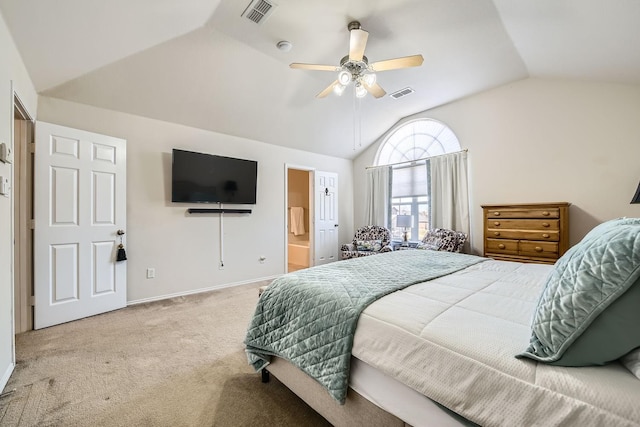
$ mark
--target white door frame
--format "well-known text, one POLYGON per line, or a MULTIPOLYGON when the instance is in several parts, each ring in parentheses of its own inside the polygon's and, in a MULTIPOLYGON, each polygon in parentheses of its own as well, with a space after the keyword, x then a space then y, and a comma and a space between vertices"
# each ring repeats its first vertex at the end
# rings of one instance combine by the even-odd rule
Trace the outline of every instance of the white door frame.
POLYGON ((305 171, 309 172, 310 177, 309 182, 309 235, 310 244, 309 253, 309 265, 310 267, 314 265, 315 256, 314 252, 315 232, 315 216, 314 218, 315 212, 314 190, 315 174, 316 168, 311 167, 285 163, 284 168, 284 204, 283 213, 284 223, 284 272, 288 273, 288 217, 289 213, 288 208, 288 192, 289 188, 288 181, 288 171, 291 169, 305 171))
POLYGON ((33 277, 32 273, 33 259, 33 230, 32 226, 33 214, 33 149, 33 141, 35 129, 35 122, 16 92, 14 94, 14 119, 12 123, 12 136, 14 156, 13 180, 12 191, 14 217, 13 222, 14 231, 13 260, 14 271, 13 275, 14 293, 14 334, 27 331, 33 329, 33 310, 32 306, 33 288, 33 277), (22 129, 16 129, 16 121, 22 122, 22 129))

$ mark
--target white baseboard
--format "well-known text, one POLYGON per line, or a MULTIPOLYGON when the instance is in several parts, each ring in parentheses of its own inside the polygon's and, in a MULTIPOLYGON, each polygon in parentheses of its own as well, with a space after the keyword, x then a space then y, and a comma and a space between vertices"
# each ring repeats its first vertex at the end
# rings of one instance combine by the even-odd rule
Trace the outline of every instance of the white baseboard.
POLYGON ((3 375, 0 379, 0 392, 1 394, 5 387, 8 382, 11 375, 15 367, 15 363, 11 363, 7 368, 3 375))
POLYGON ((254 279, 238 282, 216 285, 210 287, 187 291, 147 298, 128 301, 126 306, 130 306, 145 303, 167 299, 177 297, 207 292, 220 289, 244 285, 261 281, 274 279, 281 276, 281 274, 277 275, 254 279))

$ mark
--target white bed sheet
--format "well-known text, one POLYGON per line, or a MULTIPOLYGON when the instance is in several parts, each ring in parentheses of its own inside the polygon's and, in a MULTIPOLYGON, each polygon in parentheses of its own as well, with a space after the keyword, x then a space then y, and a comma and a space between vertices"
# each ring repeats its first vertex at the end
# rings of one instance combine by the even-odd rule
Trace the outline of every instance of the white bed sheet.
MULTIPOLYGON (((552 266, 490 260, 445 277, 412 286, 384 297, 369 306, 360 317, 354 340, 353 356, 387 375, 470 420, 481 425, 561 426, 640 426, 640 381, 621 365, 616 363, 603 367, 570 368, 549 366, 526 359, 515 359, 514 355, 526 348, 529 339, 531 317, 546 277, 552 266)), ((379 406, 395 414, 392 403, 379 404, 381 397, 375 397, 379 406)), ((356 390, 370 396, 372 392, 356 390)))

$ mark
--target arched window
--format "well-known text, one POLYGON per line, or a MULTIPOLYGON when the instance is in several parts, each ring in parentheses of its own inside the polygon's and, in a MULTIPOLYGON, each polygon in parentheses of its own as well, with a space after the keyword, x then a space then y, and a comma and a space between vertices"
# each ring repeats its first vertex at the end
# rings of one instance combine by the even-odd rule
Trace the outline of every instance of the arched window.
POLYGON ((451 129, 441 122, 431 119, 418 119, 400 125, 391 133, 380 147, 376 157, 375 165, 386 165, 419 160, 438 155, 459 151, 461 149, 459 141, 451 129))
POLYGON ((451 129, 443 123, 432 119, 416 119, 399 125, 389 135, 379 148, 376 158, 375 166, 393 165, 391 192, 391 214, 389 227, 394 240, 403 240, 406 231, 408 240, 419 241, 430 227, 430 195, 428 167, 425 160, 430 157, 460 151, 460 143, 451 129), (404 219, 411 225, 402 227, 404 219), (398 216, 402 216, 398 226, 398 216))

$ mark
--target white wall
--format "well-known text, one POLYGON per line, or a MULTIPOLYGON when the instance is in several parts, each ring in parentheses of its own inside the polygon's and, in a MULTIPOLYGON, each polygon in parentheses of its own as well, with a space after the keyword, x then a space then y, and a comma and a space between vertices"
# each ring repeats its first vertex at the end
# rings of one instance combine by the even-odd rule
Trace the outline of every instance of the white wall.
MULTIPOLYGON (((13 335, 13 236, 13 197, 0 196, 0 390, 4 387, 13 367, 14 362, 13 335)), ((31 114, 35 114, 37 106, 37 97, 35 90, 11 37, 2 15, 0 13, 0 51, 2 55, 0 62, 0 141, 13 148, 12 128, 13 124, 13 91, 15 91, 31 114)), ((13 165, 0 163, 0 176, 10 177, 13 186, 13 165)))
POLYGON ((285 192, 285 164, 312 167, 318 170, 339 173, 339 242, 349 241, 353 234, 352 161, 319 155, 160 121, 45 97, 39 99, 39 120, 127 139, 127 235, 128 301, 138 301, 274 276, 285 272, 286 219, 285 192), (218 270, 220 255, 219 214, 188 216, 186 208, 203 206, 170 203, 171 155, 172 147, 258 161, 257 203, 249 215, 224 215, 224 270, 218 270), (145 279, 148 266, 156 269, 156 279, 145 279), (266 258, 264 265, 258 261, 263 254, 266 258))
MULTIPOLYGON (((570 241, 574 245, 594 226, 603 221, 622 216, 640 217, 640 205, 629 204, 640 180, 640 86, 589 83, 576 81, 531 78, 503 86, 412 116, 434 118, 447 124, 457 135, 463 148, 469 149, 472 246, 475 252, 482 254, 482 204, 570 201, 570 241)), ((354 161, 355 227, 362 225, 364 218, 365 167, 371 165, 383 137, 354 161)))

